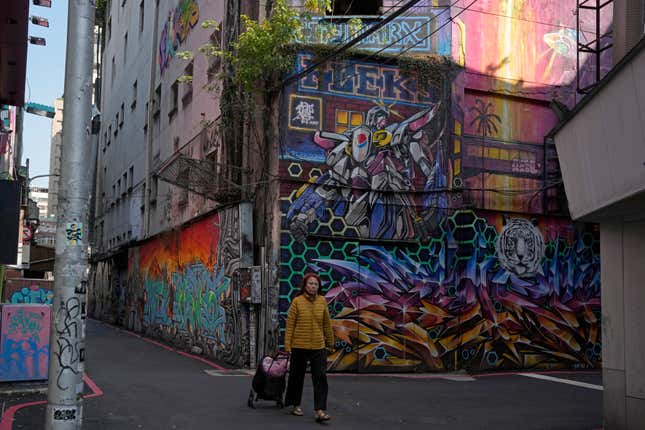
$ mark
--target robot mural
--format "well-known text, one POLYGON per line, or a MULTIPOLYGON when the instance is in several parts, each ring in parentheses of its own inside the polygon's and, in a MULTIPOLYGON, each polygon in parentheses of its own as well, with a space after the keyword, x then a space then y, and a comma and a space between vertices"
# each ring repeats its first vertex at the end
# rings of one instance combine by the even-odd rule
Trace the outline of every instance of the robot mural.
POLYGON ((324 216, 324 208, 330 208, 335 216, 343 218, 349 226, 355 227, 359 236, 377 239, 405 239, 415 237, 427 237, 436 226, 446 205, 445 199, 435 191, 446 187, 446 177, 442 156, 444 131, 440 114, 441 104, 437 102, 434 106, 422 109, 400 122, 391 122, 391 117, 399 113, 381 103, 369 109, 364 123, 340 133, 331 131, 315 131, 313 138, 314 143, 325 151, 326 171, 311 184, 302 188, 297 199, 288 210, 287 219, 291 233, 300 240, 304 239, 311 226, 324 216))

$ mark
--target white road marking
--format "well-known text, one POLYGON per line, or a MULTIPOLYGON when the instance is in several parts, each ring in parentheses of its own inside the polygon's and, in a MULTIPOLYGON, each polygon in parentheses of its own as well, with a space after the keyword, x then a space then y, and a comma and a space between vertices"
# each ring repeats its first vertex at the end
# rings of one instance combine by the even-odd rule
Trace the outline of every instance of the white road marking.
POLYGON ((545 375, 540 374, 528 373, 518 373, 518 375, 538 379, 566 384, 577 386, 590 389, 598 390, 603 391, 603 386, 572 380, 560 378, 557 378, 545 375))
POLYGON ((234 376, 251 376, 255 373, 248 369, 232 369, 229 371, 223 371, 211 369, 204 369, 205 373, 211 376, 229 376, 227 377, 234 376))

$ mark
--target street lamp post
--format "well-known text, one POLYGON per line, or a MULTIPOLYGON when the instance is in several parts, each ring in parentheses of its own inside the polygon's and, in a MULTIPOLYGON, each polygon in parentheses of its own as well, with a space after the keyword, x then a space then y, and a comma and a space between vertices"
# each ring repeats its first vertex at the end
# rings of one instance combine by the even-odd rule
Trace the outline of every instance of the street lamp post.
POLYGON ((64 97, 64 123, 59 200, 56 234, 54 294, 50 335, 50 348, 48 400, 45 422, 45 430, 79 430, 82 424, 82 402, 85 347, 84 343, 88 260, 88 236, 87 225, 93 164, 90 159, 91 107, 94 24, 94 0, 75 0, 68 3, 68 23, 64 97))

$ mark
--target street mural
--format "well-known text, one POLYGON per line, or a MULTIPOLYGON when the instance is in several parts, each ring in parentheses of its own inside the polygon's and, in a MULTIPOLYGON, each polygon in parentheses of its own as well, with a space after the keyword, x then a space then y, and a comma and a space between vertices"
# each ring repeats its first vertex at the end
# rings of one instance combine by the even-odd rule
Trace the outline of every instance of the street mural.
POLYGON ((235 365, 243 365, 243 361, 248 354, 248 338, 242 334, 245 329, 240 301, 238 268, 240 256, 239 246, 240 236, 238 207, 221 211, 186 227, 159 235, 141 245, 129 248, 127 261, 106 260, 95 266, 89 294, 88 306, 90 315, 163 340, 185 349, 198 350, 204 354, 235 365))
MULTIPOLYGON (((502 2, 489 0, 481 0, 470 6, 469 11, 458 16, 453 27, 452 55, 455 60, 473 73, 471 87, 503 91, 529 97, 550 97, 565 89, 572 97, 575 90, 577 45, 576 4, 574 0, 553 1, 533 0, 510 0, 502 2), (483 87, 493 81, 489 78, 497 78, 497 87, 483 87)), ((579 35, 581 43, 589 43, 596 38, 596 14, 591 10, 580 9, 579 14, 581 31, 579 35)), ((589 54, 581 53, 582 82, 590 83, 595 63, 589 54)), ((605 8, 599 18, 601 34, 605 34, 612 24, 612 8, 605 8)), ((605 74, 611 67, 611 50, 607 50, 601 58, 601 66, 605 74)))
POLYGON ((47 379, 48 373, 50 323, 50 305, 27 305, 23 304, 17 305, 3 304, 2 309, 2 320, 0 346, 0 381, 19 381, 42 380, 47 379))
POLYGON ((239 211, 235 208, 220 212, 178 231, 165 234, 129 251, 128 280, 120 306, 125 308, 124 313, 138 319, 137 323, 145 332, 189 348, 198 347, 205 353, 227 362, 241 365, 244 358, 241 309, 239 299, 237 269, 239 262, 239 211))
MULTIPOLYGON (((420 88, 418 81, 395 65, 351 59, 329 62, 287 89, 283 99, 284 120, 280 159, 282 229, 280 271, 280 311, 282 327, 290 303, 306 271, 315 271, 322 277, 337 340, 329 365, 332 370, 353 371, 555 368, 592 368, 600 366, 600 286, 598 233, 594 226, 578 225, 565 218, 544 217, 544 191, 552 184, 546 176, 544 136, 557 119, 545 103, 469 89, 462 73, 442 76, 436 87, 420 88)), ((298 57, 298 69, 308 66, 312 56, 302 52, 298 57)))
POLYGON ((183 43, 191 29, 196 25, 199 19, 199 8, 196 0, 180 0, 177 6, 169 12, 168 17, 161 31, 159 43, 159 52, 158 61, 160 69, 160 74, 164 72, 171 60, 176 54, 182 42, 183 43))
MULTIPOLYGON (((285 225, 295 237, 302 239, 308 234, 330 235, 328 224, 342 218, 348 228, 343 234, 378 239, 408 239, 427 234, 436 226, 448 204, 445 194, 447 183, 446 146, 448 131, 447 110, 437 90, 420 91, 415 80, 396 67, 350 60, 331 64, 323 72, 313 73, 299 82, 297 88, 288 94, 288 131, 284 140, 281 167, 283 195, 295 189, 294 201, 285 211, 285 225), (340 83, 347 72, 347 82, 340 83)), ((301 67, 305 67, 312 58, 304 53, 299 57, 301 67)))
POLYGON ((335 350, 329 359, 330 369, 341 371, 413 371, 466 369, 472 370, 540 368, 594 368, 600 366, 600 271, 598 230, 594 227, 574 224, 564 219, 554 218, 527 219, 519 217, 505 217, 498 213, 458 210, 443 220, 426 243, 371 244, 355 240, 296 240, 287 232, 283 233, 281 285, 281 318, 285 317, 290 302, 297 292, 304 273, 314 271, 320 275, 332 318, 336 339, 335 350))

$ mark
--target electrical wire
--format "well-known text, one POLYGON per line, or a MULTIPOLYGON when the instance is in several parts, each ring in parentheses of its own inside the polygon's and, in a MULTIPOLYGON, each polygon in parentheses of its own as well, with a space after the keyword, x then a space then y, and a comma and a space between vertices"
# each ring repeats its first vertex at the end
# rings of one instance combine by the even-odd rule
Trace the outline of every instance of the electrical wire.
POLYGON ((357 44, 370 35, 382 28, 387 24, 416 5, 421 0, 409 0, 406 4, 373 27, 366 30, 356 37, 336 49, 321 59, 316 61, 303 70, 300 71, 294 75, 289 76, 283 80, 280 86, 284 87, 290 83, 298 80, 315 70, 316 68, 325 63, 334 57, 342 53, 357 44))

